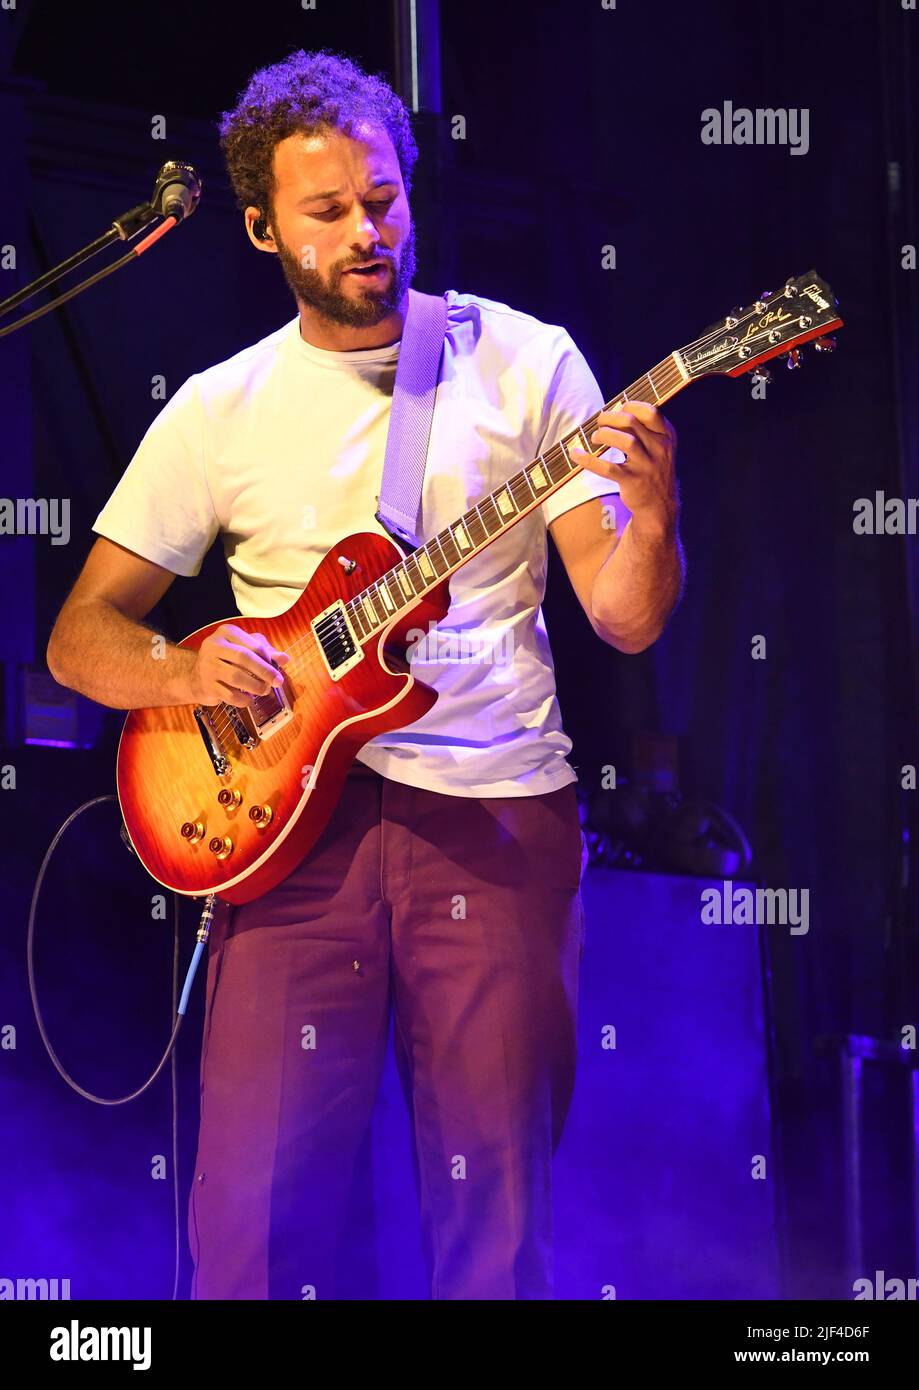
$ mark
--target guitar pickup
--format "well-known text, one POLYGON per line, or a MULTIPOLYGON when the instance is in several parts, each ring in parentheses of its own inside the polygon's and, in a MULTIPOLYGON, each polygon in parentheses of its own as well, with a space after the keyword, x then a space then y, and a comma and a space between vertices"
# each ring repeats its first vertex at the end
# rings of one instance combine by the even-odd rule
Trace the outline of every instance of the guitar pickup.
POLYGON ((276 687, 263 696, 256 697, 246 707, 252 722, 255 732, 260 740, 265 741, 279 731, 294 715, 284 687, 276 687))
POLYGON ((364 658, 364 653, 342 601, 337 600, 311 620, 311 626, 331 680, 337 681, 364 658))

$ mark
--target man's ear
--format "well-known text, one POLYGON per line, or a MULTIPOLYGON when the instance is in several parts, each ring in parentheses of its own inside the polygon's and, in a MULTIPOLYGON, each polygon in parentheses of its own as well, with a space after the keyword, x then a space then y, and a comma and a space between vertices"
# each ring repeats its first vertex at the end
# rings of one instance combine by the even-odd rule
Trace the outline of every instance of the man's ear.
POLYGON ((245 218, 247 231, 259 249, 274 249, 274 242, 265 218, 260 209, 251 207, 246 210, 245 218))

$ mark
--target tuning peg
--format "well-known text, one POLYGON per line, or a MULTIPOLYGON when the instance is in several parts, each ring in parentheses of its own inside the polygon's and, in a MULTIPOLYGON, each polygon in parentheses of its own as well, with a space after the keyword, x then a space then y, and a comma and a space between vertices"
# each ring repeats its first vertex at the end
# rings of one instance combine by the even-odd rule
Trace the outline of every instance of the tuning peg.
POLYGON ((789 370, 799 369, 802 361, 802 350, 798 348, 790 350, 786 355, 786 364, 789 370))
POLYGON ((829 353, 835 351, 837 345, 835 336, 827 336, 814 339, 814 349, 819 352, 829 353))
POLYGON ((767 307, 766 302, 772 293, 771 289, 770 290, 762 291, 755 304, 754 307, 756 313, 764 313, 767 307))
POLYGON ((749 373, 753 381, 758 384, 768 385, 772 380, 772 374, 770 370, 764 366, 760 365, 750 369, 749 373))

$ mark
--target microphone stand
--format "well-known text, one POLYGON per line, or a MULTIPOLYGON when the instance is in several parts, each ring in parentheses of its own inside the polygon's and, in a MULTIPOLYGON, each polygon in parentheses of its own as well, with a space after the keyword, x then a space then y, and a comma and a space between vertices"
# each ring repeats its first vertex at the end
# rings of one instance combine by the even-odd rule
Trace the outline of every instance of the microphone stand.
POLYGON ((116 240, 129 241, 159 216, 168 213, 156 228, 140 241, 125 255, 84 281, 13 323, 0 329, 0 339, 34 321, 55 307, 67 301, 128 263, 134 261, 195 210, 201 191, 201 181, 191 166, 170 160, 160 171, 152 201, 135 206, 113 221, 109 230, 70 257, 0 303, 0 317, 7 314, 38 292, 54 284, 66 274, 83 264, 116 240))

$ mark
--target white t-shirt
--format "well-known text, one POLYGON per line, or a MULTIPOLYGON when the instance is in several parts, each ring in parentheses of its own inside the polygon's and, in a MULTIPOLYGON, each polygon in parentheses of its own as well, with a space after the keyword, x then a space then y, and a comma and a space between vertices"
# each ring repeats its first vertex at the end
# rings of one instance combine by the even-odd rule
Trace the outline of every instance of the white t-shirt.
MULTIPOLYGON (((292 606, 328 549, 356 531, 387 532, 375 519, 399 344, 359 351, 328 351, 303 342, 297 317, 264 339, 187 380, 154 419, 122 478, 93 524, 93 531, 182 576, 194 576, 219 533, 239 611, 242 616, 276 616, 292 606)), ((429 713, 405 728, 374 737, 361 748, 358 759, 390 779, 443 793, 477 797, 531 795, 551 791, 576 780, 556 698, 554 668, 543 617, 548 523, 572 507, 619 490, 611 481, 583 469, 450 578, 451 607, 445 619, 411 649, 413 674, 440 693, 429 713)), ((566 330, 488 299, 449 290, 446 341, 423 490, 421 537, 430 538, 601 407, 604 399, 591 370, 566 330)))

